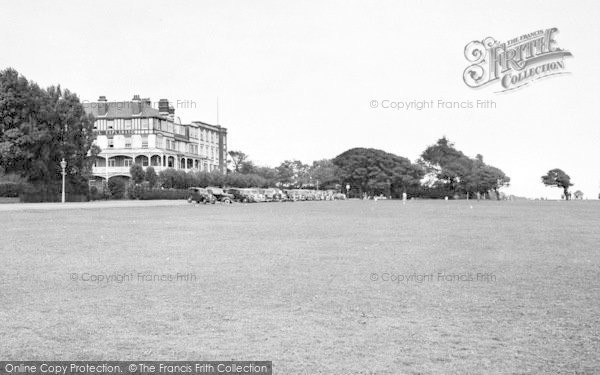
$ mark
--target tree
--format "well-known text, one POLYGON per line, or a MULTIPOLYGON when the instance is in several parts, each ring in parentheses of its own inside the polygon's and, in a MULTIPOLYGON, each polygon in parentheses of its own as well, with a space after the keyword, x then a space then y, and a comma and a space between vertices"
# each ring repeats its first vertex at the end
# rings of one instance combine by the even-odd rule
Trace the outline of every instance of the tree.
POLYGON ((338 168, 331 159, 321 159, 323 160, 314 161, 312 166, 308 170, 309 178, 313 185, 318 186, 323 189, 334 189, 340 182, 340 172, 338 168))
POLYGON ((252 161, 248 160, 245 160, 239 167, 238 172, 244 174, 254 174, 257 168, 252 161))
POLYGON ((569 199, 570 195, 569 190, 568 192, 569 187, 573 185, 570 180, 570 176, 560 169, 557 168, 550 170, 547 173, 547 174, 541 177, 543 184, 547 186, 555 186, 563 189, 565 199, 569 199))
POLYGON ((136 184, 140 184, 144 181, 145 177, 145 173, 142 166, 138 163, 136 163, 130 166, 130 173, 132 181, 136 184))
POLYGON ((30 82, 13 69, 8 69, 0 72, 0 138, 0 164, 7 174, 18 174, 32 184, 36 185, 38 190, 46 189, 50 191, 62 179, 60 161, 64 158, 67 163, 67 190, 77 194, 87 193, 87 181, 91 175, 91 167, 99 150, 93 143, 95 136, 93 130, 93 117, 85 113, 83 106, 75 94, 57 87, 42 89, 34 83, 30 82))
POLYGON ((577 190, 574 194, 575 199, 581 199, 579 200, 583 199, 583 197, 584 193, 580 190, 577 190))
POLYGON ((422 154, 419 162, 424 168, 430 179, 430 187, 446 189, 449 193, 458 194, 466 193, 468 197, 472 193, 486 194, 490 191, 494 191, 497 199, 500 199, 499 189, 509 185, 511 179, 500 169, 484 163, 484 159, 481 154, 477 154, 473 160, 454 147, 454 143, 450 142, 446 137, 442 137, 433 145, 428 147, 422 154))
POLYGON ((273 187, 277 185, 278 181, 278 172, 275 168, 265 167, 254 167, 254 174, 263 178, 264 182, 260 186, 267 185, 264 187, 273 187))
POLYGON ((503 171, 496 167, 488 166, 490 173, 492 177, 492 183, 491 185, 492 189, 495 193, 497 200, 500 200, 500 194, 499 189, 510 186, 510 178, 503 171))
POLYGON ((421 155, 420 164, 424 167, 426 172, 430 174, 437 180, 448 187, 455 193, 472 188, 472 183, 468 184, 466 180, 467 175, 472 174, 474 168, 472 160, 455 148, 453 143, 449 141, 446 137, 442 137, 433 145, 428 147, 421 155))
POLYGON ((149 184, 150 188, 154 188, 156 185, 158 180, 158 176, 152 166, 148 166, 146 169, 145 174, 145 179, 149 184))
POLYGON ((229 151, 229 153, 228 153, 231 158, 231 162, 233 169, 234 172, 240 172, 243 165, 246 161, 248 159, 248 155, 244 153, 241 151, 229 151))
POLYGON ((483 156, 479 155, 472 162, 472 170, 463 179, 463 187, 467 193, 479 193, 484 195, 493 190, 498 201, 500 198, 499 189, 509 185, 510 179, 503 171, 495 167, 487 165, 483 162, 483 156))
POLYGON ((344 184, 348 184, 358 189, 360 194, 367 193, 371 195, 381 194, 390 195, 393 193, 397 195, 405 191, 411 186, 418 185, 420 180, 423 176, 423 169, 417 165, 413 164, 406 158, 389 153, 381 150, 361 148, 353 148, 339 155, 333 159, 333 164, 339 168, 340 181, 344 184))
POLYGON ((285 160, 280 166, 276 167, 279 182, 284 186, 288 187, 292 187, 299 188, 309 183, 308 175, 307 173, 308 169, 308 165, 304 164, 298 160, 285 160))

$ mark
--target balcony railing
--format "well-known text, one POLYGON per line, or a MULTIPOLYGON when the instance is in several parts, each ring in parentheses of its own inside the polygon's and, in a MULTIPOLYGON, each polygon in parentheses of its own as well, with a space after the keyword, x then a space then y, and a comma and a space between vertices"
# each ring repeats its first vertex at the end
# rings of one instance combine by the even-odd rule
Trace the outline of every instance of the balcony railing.
MULTIPOLYGON (((105 177, 106 175, 110 176, 119 175, 129 175, 130 170, 130 166, 108 166, 110 167, 102 166, 94 166, 92 169, 92 173, 97 176, 105 177)), ((185 168, 157 166, 152 166, 157 173, 164 170, 169 169, 179 169, 187 171, 198 171, 202 169, 200 167, 196 168, 185 168)), ((143 166, 144 171, 148 166, 143 166)))

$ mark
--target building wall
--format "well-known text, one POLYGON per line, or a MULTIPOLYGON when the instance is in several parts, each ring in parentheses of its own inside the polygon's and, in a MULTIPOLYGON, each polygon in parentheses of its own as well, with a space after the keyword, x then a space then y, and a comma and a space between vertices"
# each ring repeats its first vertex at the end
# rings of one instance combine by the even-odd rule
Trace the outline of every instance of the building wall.
POLYGON ((168 118, 152 117, 113 118, 97 116, 94 125, 94 130, 97 136, 95 143, 102 150, 99 156, 103 160, 96 163, 94 170, 95 175, 106 178, 118 174, 128 174, 127 167, 130 163, 127 159, 142 156, 147 158, 154 157, 160 159, 160 168, 166 168, 164 161, 172 157, 174 168, 208 171, 219 170, 225 173, 227 156, 226 145, 226 129, 218 126, 197 122, 190 124, 179 124, 168 118), (192 168, 187 168, 188 159, 191 160, 192 168), (185 165, 181 165, 184 158, 185 165))

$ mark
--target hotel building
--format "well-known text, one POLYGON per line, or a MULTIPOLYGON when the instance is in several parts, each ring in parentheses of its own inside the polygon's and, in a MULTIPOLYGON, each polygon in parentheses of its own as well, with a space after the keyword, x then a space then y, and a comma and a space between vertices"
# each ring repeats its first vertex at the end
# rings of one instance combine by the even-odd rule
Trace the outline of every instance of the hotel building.
POLYGON ((152 165, 156 172, 169 168, 179 169, 187 171, 220 171, 226 173, 227 147, 227 129, 218 125, 213 125, 198 121, 183 125, 175 115, 175 110, 165 98, 158 102, 158 109, 154 108, 149 98, 142 99, 136 94, 131 101, 117 102, 110 102, 102 95, 97 102, 85 103, 84 107, 87 113, 92 114, 94 118, 94 131, 97 137, 95 143, 102 150, 93 167, 93 174, 96 178, 107 179, 116 176, 130 177, 129 170, 132 164, 138 163, 145 168, 152 165))

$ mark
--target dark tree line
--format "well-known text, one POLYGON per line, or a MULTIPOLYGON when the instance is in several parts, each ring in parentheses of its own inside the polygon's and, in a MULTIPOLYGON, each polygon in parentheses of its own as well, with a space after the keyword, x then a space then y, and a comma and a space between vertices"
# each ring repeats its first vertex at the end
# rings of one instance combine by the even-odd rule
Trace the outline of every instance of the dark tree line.
POLYGON ((0 171, 2 175, 16 177, 27 183, 32 193, 40 195, 42 200, 58 200, 58 185, 62 178, 60 162, 63 158, 67 161, 67 175, 66 179, 67 191, 73 194, 87 194, 87 183, 93 161, 99 150, 93 144, 95 137, 93 133, 93 118, 85 114, 84 108, 75 94, 55 86, 44 89, 26 79, 13 69, 6 69, 0 73, 0 171))
POLYGON ((510 179, 503 171, 496 167, 484 163, 482 155, 478 154, 475 158, 471 158, 455 148, 453 143, 443 136, 435 144, 428 147, 422 154, 418 162, 422 167, 428 178, 426 185, 432 189, 447 191, 454 195, 485 194, 493 190, 499 200, 499 189, 509 185, 510 179))
POLYGON ((365 193, 369 195, 375 195, 382 194, 388 196, 392 195, 396 196, 405 192, 411 187, 418 186, 420 181, 424 174, 422 168, 415 164, 411 163, 409 159, 379 150, 362 148, 353 148, 339 155, 333 159, 333 163, 337 168, 341 183, 345 186, 350 185, 351 189, 361 195, 365 193))
POLYGON ((380 150, 367 148, 353 148, 333 158, 316 161, 310 166, 297 160, 286 160, 275 168, 256 166, 245 153, 238 151, 229 152, 232 160, 230 173, 234 175, 255 175, 262 178, 265 186, 277 186, 289 188, 308 188, 337 189, 345 192, 345 186, 350 185, 352 196, 373 195, 400 196, 404 193, 417 197, 432 198, 475 196, 495 192, 495 196, 500 199, 500 189, 510 184, 510 179, 500 168, 485 164, 481 155, 471 158, 455 148, 453 143, 444 137, 426 149, 415 163, 404 157, 380 150))
POLYGON ((261 182, 254 186, 265 187, 269 186, 273 187, 276 186, 284 188, 306 188, 335 189, 339 183, 339 178, 337 168, 333 163, 332 160, 326 159, 314 161, 312 165, 305 164, 298 160, 286 160, 278 166, 274 168, 255 165, 249 158, 249 156, 241 151, 230 151, 229 154, 231 160, 229 172, 237 178, 243 180, 248 178, 244 176, 254 176, 254 179, 261 182))

